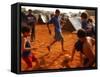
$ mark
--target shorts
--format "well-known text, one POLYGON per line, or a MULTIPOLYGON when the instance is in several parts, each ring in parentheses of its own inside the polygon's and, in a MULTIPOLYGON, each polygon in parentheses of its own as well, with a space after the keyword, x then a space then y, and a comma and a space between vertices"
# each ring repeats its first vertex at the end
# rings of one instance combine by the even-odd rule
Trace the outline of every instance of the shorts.
POLYGON ((31 51, 24 51, 23 50, 22 57, 28 57, 31 53, 31 51))
POLYGON ((31 28, 34 24, 34 22, 31 22, 27 24, 30 26, 31 28))
POLYGON ((55 34, 54 39, 58 41, 63 40, 63 37, 61 32, 55 31, 55 34))
POLYGON ((37 58, 33 55, 31 54, 27 56, 24 56, 22 57, 23 59, 26 63, 28 67, 28 68, 32 68, 32 62, 37 62, 37 58))
POLYGON ((83 53, 83 44, 79 39, 75 44, 74 46, 77 51, 83 53))
POLYGON ((26 63, 28 67, 28 68, 32 68, 32 56, 26 56, 28 57, 23 57, 23 59, 26 63))

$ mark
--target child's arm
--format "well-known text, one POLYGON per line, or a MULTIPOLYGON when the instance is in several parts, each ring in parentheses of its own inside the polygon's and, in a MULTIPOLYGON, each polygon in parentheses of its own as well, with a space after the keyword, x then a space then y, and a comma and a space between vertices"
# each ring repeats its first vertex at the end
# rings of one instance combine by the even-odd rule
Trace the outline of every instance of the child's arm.
POLYGON ((27 50, 31 50, 33 48, 26 48, 24 44, 24 49, 27 50))
MULTIPOLYGON (((31 46, 30 47, 31 48, 26 48, 24 44, 24 49, 27 50, 32 50, 37 49, 31 46)), ((31 41, 30 44, 31 45, 31 41)))
POLYGON ((23 48, 26 50, 32 50, 34 48, 23 48))
POLYGON ((47 23, 47 27, 50 35, 51 35, 51 31, 49 25, 49 24, 53 23, 54 19, 55 18, 51 18, 47 23))
POLYGON ((51 35, 51 31, 48 23, 47 22, 47 27, 50 35, 51 35))
POLYGON ((92 40, 92 44, 94 47, 95 43, 95 39, 94 38, 90 39, 92 40))
MULTIPOLYGON (((26 45, 25 40, 24 41, 24 45, 23 43, 24 49, 25 50, 32 50, 33 48, 31 46, 29 47, 28 48, 24 46, 26 45)), ((31 45, 31 43, 29 44, 31 45)))
POLYGON ((84 54, 88 59, 89 60, 87 64, 85 64, 86 67, 93 64, 95 57, 93 53, 93 51, 92 47, 89 43, 85 43, 83 47, 83 50, 84 54))

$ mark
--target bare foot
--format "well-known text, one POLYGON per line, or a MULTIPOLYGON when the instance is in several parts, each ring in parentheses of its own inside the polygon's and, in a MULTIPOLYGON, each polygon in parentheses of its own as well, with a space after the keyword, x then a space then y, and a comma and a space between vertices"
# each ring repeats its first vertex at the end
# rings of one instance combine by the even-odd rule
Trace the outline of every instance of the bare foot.
POLYGON ((67 51, 69 50, 62 49, 62 51, 67 51))
POLYGON ((39 48, 32 48, 32 50, 37 50, 39 48))
POLYGON ((47 46, 48 51, 50 51, 50 46, 47 46))

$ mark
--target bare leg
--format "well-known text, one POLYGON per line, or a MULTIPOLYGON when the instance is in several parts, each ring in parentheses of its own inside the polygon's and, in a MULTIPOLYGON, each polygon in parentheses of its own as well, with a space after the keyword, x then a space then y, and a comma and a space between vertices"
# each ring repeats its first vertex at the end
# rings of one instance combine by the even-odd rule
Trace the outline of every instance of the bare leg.
POLYGON ((83 55, 80 51, 80 64, 81 62, 80 66, 83 67, 84 62, 83 64, 84 61, 83 60, 83 55))
POLYGON ((87 59, 89 60, 88 63, 85 65, 83 66, 87 67, 91 67, 92 66, 94 62, 94 58, 92 57, 87 59))
POLYGON ((32 27, 31 37, 31 41, 33 41, 35 40, 35 25, 32 27), (34 39, 34 40, 33 40, 33 39, 34 39))
POLYGON ((63 51, 65 51, 64 46, 64 40, 62 38, 61 43, 62 52, 63 51))
POLYGON ((58 40, 55 40, 48 46, 47 47, 50 52, 50 47, 58 40))

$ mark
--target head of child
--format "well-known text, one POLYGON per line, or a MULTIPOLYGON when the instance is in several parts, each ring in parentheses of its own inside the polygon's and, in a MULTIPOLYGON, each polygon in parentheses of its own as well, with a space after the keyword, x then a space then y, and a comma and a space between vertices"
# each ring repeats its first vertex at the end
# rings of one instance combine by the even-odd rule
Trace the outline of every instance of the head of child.
POLYGON ((93 23, 93 21, 90 17, 87 22, 88 23, 93 23))
POLYGON ((85 12, 84 11, 81 15, 81 19, 87 19, 88 18, 88 14, 85 12))
POLYGON ((27 37, 30 36, 30 29, 27 27, 22 27, 22 30, 21 30, 23 34, 23 37, 27 37))
POLYGON ((29 14, 32 14, 32 10, 30 8, 28 11, 29 14))
POLYGON ((79 29, 77 33, 77 35, 80 41, 84 42, 86 38, 86 31, 83 29, 79 29))
POLYGON ((60 14, 60 10, 56 9, 55 14, 55 16, 59 16, 60 14))

